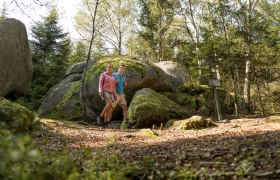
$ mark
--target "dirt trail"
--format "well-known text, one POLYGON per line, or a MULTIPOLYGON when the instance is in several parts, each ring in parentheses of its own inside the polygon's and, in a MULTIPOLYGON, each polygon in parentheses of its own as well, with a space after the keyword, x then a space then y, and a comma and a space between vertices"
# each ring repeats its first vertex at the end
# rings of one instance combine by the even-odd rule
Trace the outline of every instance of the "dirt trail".
POLYGON ((70 122, 62 122, 44 119, 42 128, 43 134, 35 139, 41 150, 50 152, 59 151, 67 147, 74 151, 78 150, 81 147, 87 147, 92 148, 94 156, 101 152, 104 154, 116 154, 128 162, 137 162, 142 163, 145 157, 152 157, 155 168, 171 168, 175 166, 185 167, 192 170, 197 171, 203 168, 208 172, 217 171, 217 170, 229 173, 233 172, 248 173, 253 172, 262 178, 263 173, 270 173, 274 170, 280 170, 280 120, 276 122, 269 122, 262 118, 257 118, 253 119, 236 119, 228 121, 217 122, 217 127, 207 129, 182 131, 165 129, 153 131, 159 135, 155 138, 148 137, 138 130, 134 129, 129 130, 109 129, 101 129, 95 126, 88 126, 70 122))

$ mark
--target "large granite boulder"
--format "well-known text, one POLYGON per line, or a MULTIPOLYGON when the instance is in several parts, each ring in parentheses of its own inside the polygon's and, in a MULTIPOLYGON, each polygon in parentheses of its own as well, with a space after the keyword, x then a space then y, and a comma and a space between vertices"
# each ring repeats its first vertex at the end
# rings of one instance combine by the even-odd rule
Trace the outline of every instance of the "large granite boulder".
POLYGON ((157 62, 153 64, 158 67, 164 71, 164 72, 172 77, 173 77, 173 81, 171 82, 174 88, 184 83, 189 81, 190 80, 190 76, 189 72, 187 68, 181 64, 177 62, 169 61, 160 61, 162 62, 157 62))
MULTIPOLYGON (((173 77, 167 74, 161 69, 154 65, 141 61, 135 59, 131 59, 125 56, 118 56, 111 58, 112 57, 103 58, 98 61, 90 66, 88 72, 86 76, 86 81, 84 97, 86 106, 98 114, 101 112, 105 105, 102 101, 98 94, 98 87, 99 77, 101 73, 105 71, 108 64, 110 61, 114 67, 114 71, 117 71, 119 65, 123 63, 126 67, 125 72, 126 81, 129 83, 125 90, 126 99, 129 104, 136 91, 143 88, 149 88, 153 89, 157 91, 174 91, 175 89, 172 85, 173 77)), ((116 109, 113 116, 113 119, 118 118, 117 115, 118 114, 122 115, 120 110, 116 109)))
POLYGON ((0 127, 3 128, 7 129, 13 132, 26 132, 34 129, 38 123, 38 119, 34 113, 26 108, 18 104, 5 99, 2 97, 0 97, 0 127))
POLYGON ((26 29, 24 24, 19 21, 15 19, 6 19, 0 22, 0 74, 1 72, 0 81, 0 96, 6 97, 15 98, 23 94, 28 90, 30 83, 32 79, 32 73, 33 71, 32 66, 32 62, 26 29))
POLYGON ((163 126, 168 120, 173 119, 180 119, 188 116, 188 114, 184 108, 178 104, 169 99, 165 96, 149 88, 144 88, 138 91, 137 91, 132 100, 129 106, 129 118, 137 121, 137 123, 135 127, 139 128, 143 128, 152 127, 155 123, 155 125, 160 126, 162 122, 163 126))
POLYGON ((79 74, 83 73, 86 65, 86 64, 85 60, 84 62, 79 62, 72 65, 68 67, 66 71, 65 76, 66 77, 73 74, 79 74))
POLYGON ((39 108, 37 112, 39 117, 70 120, 80 119, 83 115, 82 108, 80 101, 80 79, 82 78, 82 74, 77 73, 79 74, 72 74, 68 76, 49 90, 46 97, 43 102, 39 108))
MULTIPOLYGON (((87 73, 85 77, 85 81, 83 99, 84 104, 87 109, 87 116, 90 118, 95 119, 101 112, 105 105, 105 104, 101 99, 98 93, 98 86, 100 74, 105 71, 109 62, 113 64, 115 73, 121 63, 126 65, 125 75, 128 85, 125 89, 126 100, 129 104, 136 91, 143 88, 150 88, 159 91, 169 91, 173 92, 175 88, 172 83, 176 78, 167 74, 161 69, 154 65, 141 61, 135 59, 131 59, 125 56, 118 56, 114 57, 104 57, 94 62, 90 62, 89 64, 87 73)), ((46 97, 38 111, 38 115, 41 117, 57 118, 70 120, 71 119, 76 119, 82 116, 80 100, 80 81, 83 75, 83 70, 85 67, 85 62, 77 63, 69 67, 66 73, 64 80, 50 89, 46 97)), ((113 120, 122 120, 122 113, 121 108, 117 107, 113 115, 113 120)))

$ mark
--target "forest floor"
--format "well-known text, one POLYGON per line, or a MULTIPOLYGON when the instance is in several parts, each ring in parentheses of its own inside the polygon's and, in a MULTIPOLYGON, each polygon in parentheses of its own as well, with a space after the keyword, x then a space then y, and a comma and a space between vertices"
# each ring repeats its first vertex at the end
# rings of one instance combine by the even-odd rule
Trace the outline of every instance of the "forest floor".
POLYGON ((211 128, 196 130, 185 130, 157 129, 153 130, 157 136, 153 138, 146 136, 141 130, 137 129, 119 130, 121 129, 102 129, 96 126, 80 124, 76 122, 69 122, 46 119, 42 119, 42 134, 35 138, 35 142, 43 152, 58 152, 62 151, 66 148, 73 152, 77 152, 82 148, 90 148, 92 158, 97 158, 101 154, 109 159, 114 155, 116 155, 126 162, 136 164, 144 169, 147 168, 155 174, 160 173, 161 170, 179 168, 194 172, 197 174, 203 174, 214 179, 226 179, 230 177, 234 179, 239 179, 238 177, 253 179, 280 179, 280 116, 271 121, 266 118, 245 118, 226 120, 215 122, 218 126, 211 128))

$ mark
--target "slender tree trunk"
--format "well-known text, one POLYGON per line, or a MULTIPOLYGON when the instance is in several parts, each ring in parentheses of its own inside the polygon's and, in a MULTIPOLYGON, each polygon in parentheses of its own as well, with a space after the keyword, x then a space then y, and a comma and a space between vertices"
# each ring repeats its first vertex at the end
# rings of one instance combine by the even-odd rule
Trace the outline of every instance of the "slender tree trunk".
POLYGON ((245 74, 244 85, 244 89, 243 93, 245 113, 249 113, 250 111, 250 73, 251 65, 251 61, 248 55, 247 58, 247 59, 245 63, 245 74))
POLYGON ((123 54, 122 53, 122 33, 123 32, 119 31, 119 45, 118 43, 119 55, 123 54))
POLYGON ((238 116, 239 112, 238 102, 238 98, 236 97, 238 97, 237 92, 237 84, 236 79, 234 75, 234 70, 235 69, 231 68, 231 73, 232 83, 234 94, 234 103, 235 115, 238 116))
POLYGON ((84 95, 85 85, 85 80, 88 68, 89 61, 91 57, 91 51, 95 35, 95 25, 97 10, 98 10, 99 0, 96 0, 95 8, 93 17, 92 22, 92 34, 88 51, 87 59, 86 64, 83 75, 81 82, 80 91, 80 98, 81 104, 83 111, 83 119, 86 120, 87 116, 86 104, 84 95))
POLYGON ((255 67, 253 73, 254 71, 254 78, 257 89, 258 98, 260 106, 261 111, 261 115, 264 116, 265 114, 264 106, 263 103, 260 90, 260 85, 258 81, 258 76, 256 72, 256 71, 255 67))
POLYGON ((197 84, 199 85, 201 80, 202 72, 202 67, 201 69, 202 63, 202 61, 200 57, 200 50, 198 46, 200 43, 199 37, 199 33, 200 33, 195 20, 194 15, 193 8, 193 4, 192 0, 187 0, 187 2, 185 2, 188 6, 188 10, 187 8, 184 12, 183 6, 183 2, 185 1, 180 1, 180 8, 184 18, 184 21, 186 29, 187 34, 189 35, 193 43, 195 44, 196 48, 196 55, 197 59, 198 71, 197 84), (191 29, 188 24, 187 20, 187 16, 189 16, 190 21, 193 27, 195 32, 193 33, 192 34, 191 29))

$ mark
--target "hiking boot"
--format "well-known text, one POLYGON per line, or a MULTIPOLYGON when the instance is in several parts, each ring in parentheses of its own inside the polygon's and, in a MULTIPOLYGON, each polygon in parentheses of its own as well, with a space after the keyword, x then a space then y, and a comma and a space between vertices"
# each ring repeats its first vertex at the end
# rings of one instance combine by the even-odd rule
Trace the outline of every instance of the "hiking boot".
POLYGON ((112 127, 111 126, 111 122, 104 122, 104 126, 102 127, 107 128, 111 129, 112 127))
POLYGON ((105 125, 104 124, 104 118, 100 116, 98 116, 96 120, 97 120, 97 124, 101 126, 105 125))
POLYGON ((126 120, 127 126, 127 128, 130 128, 134 126, 135 124, 136 126, 137 121, 136 120, 130 121, 126 120))

